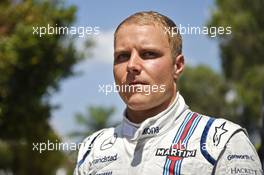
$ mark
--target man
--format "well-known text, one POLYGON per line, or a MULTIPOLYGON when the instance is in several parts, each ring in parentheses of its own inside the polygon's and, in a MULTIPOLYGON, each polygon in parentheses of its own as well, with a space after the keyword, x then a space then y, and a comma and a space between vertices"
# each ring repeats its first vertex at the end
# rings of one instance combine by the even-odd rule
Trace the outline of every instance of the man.
POLYGON ((245 131, 239 126, 224 119, 215 119, 197 113, 190 110, 177 90, 177 81, 184 68, 184 58, 182 54, 182 42, 181 37, 174 22, 167 17, 156 12, 139 12, 125 19, 116 29, 114 43, 114 61, 113 72, 120 96, 127 105, 122 122, 118 127, 100 130, 84 140, 79 152, 75 174, 82 175, 86 174, 107 175, 157 175, 188 174, 258 174, 262 173, 260 161, 254 148, 247 137, 245 131))

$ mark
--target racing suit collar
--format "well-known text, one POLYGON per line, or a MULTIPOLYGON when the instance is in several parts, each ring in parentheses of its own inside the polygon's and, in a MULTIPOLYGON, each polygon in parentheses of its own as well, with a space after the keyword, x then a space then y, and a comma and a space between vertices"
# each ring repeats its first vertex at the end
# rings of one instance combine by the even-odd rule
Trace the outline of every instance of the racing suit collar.
POLYGON ((147 119, 141 123, 140 124, 136 124, 130 121, 129 121, 124 112, 123 116, 124 114, 122 125, 122 135, 132 141, 137 140, 143 138, 153 137, 161 134, 165 132, 172 127, 175 126, 175 122, 182 112, 189 108, 186 104, 182 96, 181 96, 178 91, 173 103, 166 109, 157 115, 147 119))

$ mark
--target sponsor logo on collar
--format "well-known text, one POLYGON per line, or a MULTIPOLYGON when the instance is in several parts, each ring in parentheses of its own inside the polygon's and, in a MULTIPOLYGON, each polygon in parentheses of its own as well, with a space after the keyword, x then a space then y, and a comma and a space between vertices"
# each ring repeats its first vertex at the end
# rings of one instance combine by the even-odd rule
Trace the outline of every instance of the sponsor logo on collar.
POLYGON ((170 148, 158 148, 155 155, 158 156, 168 156, 169 159, 174 160, 179 160, 185 158, 191 157, 195 157, 196 155, 196 151, 198 150, 188 150, 183 147, 183 145, 180 145, 176 144, 174 145, 170 148))
POLYGON ((104 163, 108 162, 112 162, 117 160, 117 153, 114 155, 106 156, 94 159, 92 162, 92 164, 104 163))
POLYGON ((150 127, 144 128, 142 135, 158 134, 160 130, 161 129, 157 126, 158 127, 150 127))
POLYGON ((257 172, 259 171, 249 168, 240 168, 234 167, 236 168, 231 168, 231 174, 242 175, 257 175, 257 172))
POLYGON ((101 150, 105 150, 111 148, 114 144, 115 143, 117 138, 117 134, 115 132, 114 135, 110 137, 103 141, 103 143, 102 143, 100 148, 101 150))
POLYGON ((224 127, 226 123, 225 121, 224 123, 217 127, 215 127, 215 132, 213 138, 213 142, 215 146, 219 146, 217 145, 219 144, 221 140, 221 136, 227 132, 228 130, 227 131, 224 127))
POLYGON ((227 158, 229 161, 234 159, 245 160, 250 160, 254 161, 253 156, 247 155, 240 155, 234 154, 232 155, 228 155, 227 158))

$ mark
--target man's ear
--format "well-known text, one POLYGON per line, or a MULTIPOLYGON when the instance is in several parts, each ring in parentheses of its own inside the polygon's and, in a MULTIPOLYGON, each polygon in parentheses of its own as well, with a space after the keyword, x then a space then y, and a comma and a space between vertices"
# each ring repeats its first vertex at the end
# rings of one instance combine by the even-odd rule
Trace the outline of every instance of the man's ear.
POLYGON ((174 63, 174 69, 173 76, 175 81, 178 80, 178 79, 184 68, 185 63, 184 62, 184 56, 181 54, 180 54, 175 58, 174 63))

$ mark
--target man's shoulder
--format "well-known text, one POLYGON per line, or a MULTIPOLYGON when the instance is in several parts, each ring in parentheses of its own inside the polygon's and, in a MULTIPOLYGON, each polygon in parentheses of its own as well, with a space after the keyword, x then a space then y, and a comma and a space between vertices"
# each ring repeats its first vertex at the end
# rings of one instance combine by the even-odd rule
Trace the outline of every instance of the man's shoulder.
POLYGON ((231 138, 238 133, 243 133, 247 136, 246 130, 239 125, 232 122, 226 119, 222 118, 216 118, 203 115, 202 114, 203 126, 204 126, 200 140, 201 148, 201 152, 206 159, 211 163, 214 164, 216 161, 221 152, 225 147, 231 138))
POLYGON ((197 129, 196 128, 197 137, 200 137, 201 134, 204 140, 212 140, 214 145, 219 146, 226 144, 222 141, 224 140, 228 141, 229 136, 230 137, 237 132, 242 131, 246 133, 246 130, 239 125, 231 121, 224 118, 214 117, 213 117, 188 110, 186 110, 186 111, 183 115, 185 119, 182 120, 183 123, 187 121, 191 121, 199 123, 197 129))
POLYGON ((115 131, 114 132, 115 128, 111 127, 112 128, 107 128, 101 129, 93 133, 85 138, 82 142, 83 145, 88 144, 92 142, 99 141, 103 138, 109 136, 113 135, 115 131))
POLYGON ((246 130, 239 125, 229 120, 222 118, 217 118, 206 116, 204 117, 207 118, 204 130, 203 132, 208 132, 208 136, 212 138, 213 140, 213 144, 217 146, 219 145, 223 145, 221 143, 221 139, 223 139, 227 141, 231 137, 236 133, 242 131, 246 133, 246 130))
POLYGON ((116 137, 116 131, 118 128, 119 127, 115 128, 111 127, 112 128, 105 128, 97 131, 92 134, 84 139, 81 144, 81 146, 79 150, 78 157, 78 162, 80 162, 80 164, 88 157, 92 154, 94 148, 98 146, 96 145, 102 145, 102 144, 105 140, 109 138, 116 137))
POLYGON ((204 128, 203 127, 201 142, 205 142, 210 145, 219 148, 223 148, 232 136, 239 132, 244 132, 247 136, 246 130, 239 125, 233 122, 223 118, 218 118, 202 115, 203 124, 204 128))

